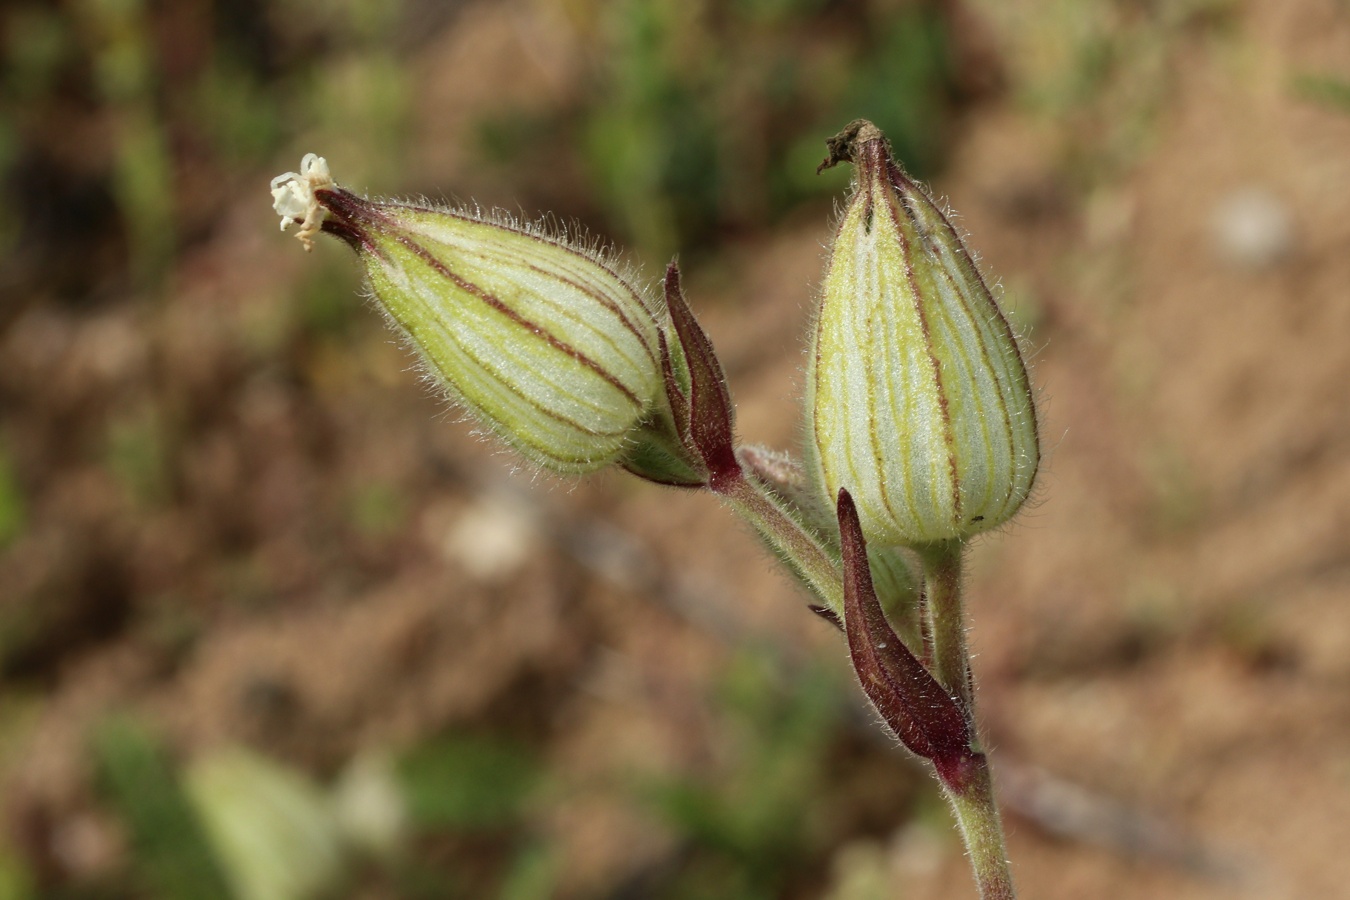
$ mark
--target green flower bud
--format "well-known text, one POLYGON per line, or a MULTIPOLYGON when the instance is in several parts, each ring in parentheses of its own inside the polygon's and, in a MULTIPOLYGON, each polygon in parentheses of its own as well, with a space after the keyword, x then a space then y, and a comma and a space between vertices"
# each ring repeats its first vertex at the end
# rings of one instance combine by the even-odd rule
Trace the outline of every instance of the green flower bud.
POLYGON ((621 461, 642 441, 648 417, 661 414, 665 402, 659 331, 662 307, 629 284, 599 252, 505 219, 418 205, 364 200, 334 185, 323 158, 307 155, 299 171, 273 180, 274 206, 285 226, 299 221, 301 241, 308 247, 320 229, 344 239, 358 254, 377 302, 422 356, 435 380, 467 411, 528 458, 558 473, 584 473, 621 461))
POLYGON ((832 245, 815 329, 807 382, 810 440, 817 480, 832 499, 845 487, 854 499, 866 538, 878 544, 914 546, 969 536, 1004 523, 1019 509, 1031 489, 1039 459, 1036 418, 1027 373, 1013 334, 953 225, 927 194, 894 162, 885 138, 871 123, 858 121, 831 143, 831 156, 822 167, 847 159, 856 166, 855 186, 832 245))

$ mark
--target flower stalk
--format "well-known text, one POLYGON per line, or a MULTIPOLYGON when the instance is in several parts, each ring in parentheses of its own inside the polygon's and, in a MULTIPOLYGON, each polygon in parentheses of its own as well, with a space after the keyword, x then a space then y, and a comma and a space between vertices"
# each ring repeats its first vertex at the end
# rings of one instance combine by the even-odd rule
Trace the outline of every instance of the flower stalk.
POLYGON ((935 678, 967 708, 973 707, 973 689, 966 638, 966 626, 961 587, 963 548, 961 542, 953 540, 929 546, 920 551, 924 574, 925 611, 935 678))
POLYGON ((949 777, 939 769, 939 779, 952 806, 982 900, 1015 900, 1016 895, 1010 869, 1002 824, 994 792, 990 769, 986 754, 978 753, 969 758, 960 772, 949 777))

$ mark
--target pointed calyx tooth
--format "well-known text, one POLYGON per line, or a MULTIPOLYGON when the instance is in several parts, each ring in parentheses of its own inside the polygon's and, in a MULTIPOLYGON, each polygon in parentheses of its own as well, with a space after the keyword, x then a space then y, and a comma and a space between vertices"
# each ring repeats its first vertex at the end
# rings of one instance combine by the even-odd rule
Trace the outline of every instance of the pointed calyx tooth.
POLYGON ((824 168, 846 160, 856 167, 853 190, 832 241, 808 366, 808 437, 818 489, 831 498, 847 485, 869 540, 883 546, 916 546, 969 536, 1003 523, 1019 509, 1031 490, 1039 459, 1036 417, 1028 375, 1015 336, 955 228, 922 187, 909 178, 892 157, 887 141, 873 124, 859 120, 830 142, 824 168))
POLYGON ((673 262, 668 266, 664 285, 671 335, 687 376, 687 391, 683 390, 671 356, 666 356, 668 392, 672 407, 678 408, 685 418, 683 422, 677 422, 677 429, 691 457, 697 459, 706 484, 714 490, 739 477, 741 472, 734 445, 734 408, 721 364, 706 334, 698 324, 684 297, 678 265, 673 262))
POLYGON ((335 185, 322 158, 309 155, 299 171, 274 179, 271 192, 284 226, 299 221, 304 242, 320 230, 343 239, 357 254, 379 306, 420 355, 431 378, 476 420, 535 463, 562 474, 584 473, 617 463, 644 446, 643 434, 652 419, 667 418, 660 345, 666 314, 662 301, 637 288, 604 253, 549 229, 522 225, 508 218, 407 203, 365 200, 335 185))
POLYGON ((947 769, 971 753, 973 732, 966 710, 939 684, 887 622, 871 578, 867 549, 855 504, 847 489, 840 489, 837 504, 844 586, 844 625, 853 666, 865 693, 888 726, 909 750, 947 769))

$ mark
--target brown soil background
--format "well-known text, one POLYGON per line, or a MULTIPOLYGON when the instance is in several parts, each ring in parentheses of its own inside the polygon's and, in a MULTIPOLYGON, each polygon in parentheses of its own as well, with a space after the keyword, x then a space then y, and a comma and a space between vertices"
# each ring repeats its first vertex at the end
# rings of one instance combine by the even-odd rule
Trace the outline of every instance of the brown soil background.
MULTIPOLYGON (((1339 897, 1350 891, 1350 193, 1350 114, 1291 94, 1289 83, 1304 71, 1350 78, 1350 8, 1335 0, 1227 3, 1222 28, 1156 26, 1138 76, 1083 113, 1052 118, 997 93, 965 115, 934 193, 947 197, 1015 315, 1029 326, 1047 459, 1033 510, 973 548, 968 592, 982 714, 1009 801, 1010 857, 1025 898, 1339 897), (1229 258, 1214 234, 1227 197, 1254 188, 1278 200, 1290 239, 1271 259, 1229 258), (1081 157, 1107 160, 1084 190, 1064 174, 1081 157)), ((76 823, 113 830, 90 796, 84 734, 109 709, 133 709, 158 725, 182 758, 241 741, 325 776, 361 749, 404 746, 459 723, 512 722, 537 733, 563 794, 532 825, 564 846, 566 896, 593 897, 668 850, 669 838, 618 786, 634 766, 695 770, 726 751, 706 702, 710 681, 740 642, 767 642, 844 669, 843 645, 764 559, 754 540, 711 500, 605 475, 572 486, 529 474, 446 416, 369 313, 345 347, 305 347, 299 367, 279 367, 266 351, 269 316, 316 263, 275 230, 261 171, 212 191, 214 228, 174 261, 162 303, 133 298, 75 307, 30 299, 0 323, 3 430, 22 475, 30 525, 0 556, 0 599, 11 615, 64 623, 20 675, 1 684, 3 809, 16 845, 36 859, 76 823), (78 451, 93 422, 135 414, 151 396, 183 414, 173 502, 146 511, 78 451), (353 490, 383 484, 401 498, 399 526, 371 535, 338 525, 353 490)), ((687 292, 727 363, 744 439, 781 447, 795 441, 802 343, 829 229, 829 209, 814 204, 767 233, 743 233, 686 269, 687 292)), ((437 183, 488 204, 514 204, 513 186, 473 172, 457 137, 484 108, 565 96, 578 49, 553 27, 548 3, 472 4, 410 60, 418 87, 403 179, 373 192, 437 183)), ((974 897, 960 846, 946 831, 878 811, 795 896, 826 896, 845 868, 877 874, 897 898, 974 897)), ((1052 78, 1064 3, 969 3, 1010 82, 1052 78)), ((863 750, 869 782, 839 788, 855 800, 927 790, 919 767, 887 747, 863 750)), ((343 179, 342 149, 317 146, 343 179)))

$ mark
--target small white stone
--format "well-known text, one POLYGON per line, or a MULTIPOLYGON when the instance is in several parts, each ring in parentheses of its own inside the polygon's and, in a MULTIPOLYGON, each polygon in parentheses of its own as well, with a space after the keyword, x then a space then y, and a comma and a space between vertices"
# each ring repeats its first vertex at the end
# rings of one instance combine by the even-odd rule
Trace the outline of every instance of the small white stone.
POLYGON ((462 566, 471 577, 483 583, 499 581, 520 569, 535 550, 538 540, 538 525, 528 506, 512 498, 493 494, 484 496, 464 511, 445 536, 442 545, 447 556, 462 566))
POLYGON ((333 801, 337 823, 347 840, 374 856, 384 858, 395 854, 406 835, 407 823, 406 801, 390 760, 382 755, 366 754, 355 758, 345 767, 334 788, 333 801))
POLYGON ((1257 186, 1249 186, 1229 191, 1214 205, 1210 222, 1211 237, 1217 255, 1231 264, 1248 268, 1264 268, 1276 264, 1289 254, 1294 242, 1294 231, 1288 207, 1278 195, 1269 189, 1257 186))

